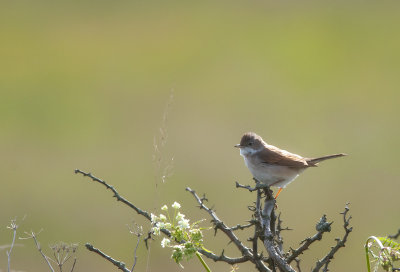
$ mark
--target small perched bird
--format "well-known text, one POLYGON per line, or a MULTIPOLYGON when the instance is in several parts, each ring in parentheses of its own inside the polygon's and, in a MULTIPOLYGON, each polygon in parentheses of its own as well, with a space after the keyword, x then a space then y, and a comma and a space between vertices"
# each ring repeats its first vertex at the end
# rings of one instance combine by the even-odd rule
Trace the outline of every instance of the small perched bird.
POLYGON ((234 146, 240 149, 240 155, 244 157, 245 164, 256 180, 266 185, 280 188, 275 198, 278 196, 282 189, 298 177, 303 171, 309 167, 316 167, 319 162, 330 159, 341 157, 347 155, 342 153, 315 158, 305 158, 299 155, 291 153, 268 144, 258 135, 252 132, 248 132, 243 135, 239 144, 234 146))

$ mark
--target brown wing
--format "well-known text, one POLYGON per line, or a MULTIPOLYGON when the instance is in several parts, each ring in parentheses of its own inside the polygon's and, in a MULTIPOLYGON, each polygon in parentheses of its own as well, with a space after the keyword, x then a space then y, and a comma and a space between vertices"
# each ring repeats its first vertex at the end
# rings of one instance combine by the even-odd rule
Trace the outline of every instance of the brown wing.
POLYGON ((268 145, 268 148, 267 148, 263 150, 259 153, 261 159, 263 163, 272 164, 291 167, 300 168, 305 168, 309 166, 306 161, 305 159, 300 156, 280 149, 274 146, 268 145))

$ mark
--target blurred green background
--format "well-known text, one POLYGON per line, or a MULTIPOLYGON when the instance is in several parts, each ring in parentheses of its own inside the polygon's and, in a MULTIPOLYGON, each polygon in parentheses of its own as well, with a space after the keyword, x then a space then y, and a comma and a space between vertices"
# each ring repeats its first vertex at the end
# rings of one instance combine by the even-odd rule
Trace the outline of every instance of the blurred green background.
MULTIPOLYGON (((91 172, 115 186, 121 194, 143 209, 157 213, 162 205, 180 201, 184 212, 192 221, 209 217, 197 208, 194 200, 184 189, 188 185, 200 194, 206 193, 210 204, 229 225, 244 223, 251 216, 247 208, 256 196, 235 188, 234 183, 253 184, 251 176, 234 146, 245 131, 256 131, 269 143, 305 156, 315 156, 341 152, 349 153, 349 157, 324 163, 319 168, 308 170, 282 193, 277 202, 285 225, 295 230, 284 233, 286 249, 297 246, 302 239, 315 233, 315 223, 324 214, 334 221, 333 230, 302 256, 303 270, 308 271, 335 243, 334 238, 343 235, 341 212, 349 200, 354 229, 345 248, 339 251, 330 267, 332 271, 365 271, 363 244, 369 235, 386 235, 396 232, 400 225, 398 209, 399 179, 398 175, 400 76, 399 1, 327 1, 323 2, 267 1, 99 1, 95 2, 3 1, 0 10, 0 153, 1 186, 0 193, 0 245, 10 244, 12 234, 6 227, 15 216, 20 221, 19 236, 25 231, 44 229, 39 236, 43 248, 58 241, 78 242, 80 246, 76 271, 117 271, 112 265, 84 248, 84 243, 89 242, 131 266, 136 241, 126 226, 134 221, 148 230, 149 223, 110 196, 111 192, 72 172, 76 168, 91 172), (152 160, 154 154, 153 139, 158 137, 166 105, 172 90, 174 98, 167 115, 168 140, 161 153, 164 162, 174 157, 173 174, 163 184, 152 160)), ((140 244, 136 271, 182 271, 170 258, 170 250, 160 248, 158 239, 151 243, 150 253, 140 244)), ((34 247, 33 241, 19 241, 12 255, 12 268, 19 271, 47 271, 44 261, 34 247)), ((214 239, 212 231, 207 231, 205 243, 207 248, 217 253, 224 249, 229 256, 240 256, 238 252, 220 232, 214 239)), ((202 271, 197 259, 183 263, 186 271, 202 271)), ((228 265, 207 261, 214 271, 231 271, 228 265)), ((0 253, 0 269, 6 270, 6 255, 4 249, 0 253)), ((256 271, 253 265, 239 265, 240 271, 256 271)), ((245 240, 249 233, 240 236, 245 240)))

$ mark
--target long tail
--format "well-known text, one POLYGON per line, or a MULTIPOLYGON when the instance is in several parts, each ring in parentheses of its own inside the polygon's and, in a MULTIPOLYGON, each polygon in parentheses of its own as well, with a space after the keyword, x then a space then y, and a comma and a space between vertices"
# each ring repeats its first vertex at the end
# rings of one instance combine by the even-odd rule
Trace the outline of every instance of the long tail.
POLYGON ((311 166, 315 166, 320 162, 326 160, 340 157, 347 156, 347 154, 341 153, 339 154, 337 154, 325 156, 317 158, 314 158, 306 159, 306 162, 311 166))

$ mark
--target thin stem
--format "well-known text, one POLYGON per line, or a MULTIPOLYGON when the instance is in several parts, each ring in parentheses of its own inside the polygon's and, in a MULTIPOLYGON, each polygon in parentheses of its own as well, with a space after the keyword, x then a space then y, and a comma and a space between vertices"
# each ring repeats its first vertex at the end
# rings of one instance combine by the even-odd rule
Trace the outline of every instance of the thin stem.
POLYGON ((136 246, 134 252, 134 262, 132 267, 130 271, 132 272, 133 271, 135 266, 137 262, 137 250, 139 245, 140 239, 140 235, 138 235, 138 238, 136 246))
POLYGON ((45 260, 51 271, 54 272, 54 270, 51 264, 50 263, 49 259, 52 260, 49 257, 44 254, 42 250, 39 242, 37 241, 36 234, 32 231, 29 238, 33 238, 35 244, 38 250, 42 256, 45 260))
POLYGON ((201 256, 201 254, 197 251, 196 250, 196 255, 203 266, 207 272, 211 272, 211 271, 210 269, 201 256))
POLYGON ((71 269, 71 272, 73 272, 73 270, 74 270, 77 259, 75 258, 74 257, 74 262, 71 269))
POLYGON ((368 244, 368 239, 365 245, 366 263, 367 261, 367 271, 370 272, 371 272, 370 263, 369 255, 368 244))
POLYGON ((365 249, 367 265, 368 272, 372 271, 371 270, 370 265, 369 253, 369 249, 368 245, 370 240, 371 240, 375 241, 378 245, 381 251, 384 247, 383 244, 381 242, 378 238, 374 236, 370 236, 366 241, 365 245, 365 249))
POLYGON ((11 220, 11 224, 9 228, 13 230, 13 239, 10 248, 10 250, 5 253, 7 253, 8 263, 8 270, 6 271, 10 272, 10 268, 11 254, 13 248, 15 243, 16 234, 18 226, 17 224, 16 226, 16 220, 11 220))

